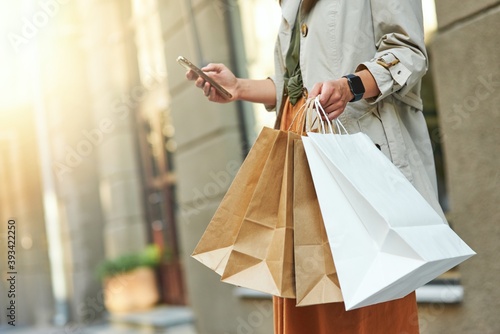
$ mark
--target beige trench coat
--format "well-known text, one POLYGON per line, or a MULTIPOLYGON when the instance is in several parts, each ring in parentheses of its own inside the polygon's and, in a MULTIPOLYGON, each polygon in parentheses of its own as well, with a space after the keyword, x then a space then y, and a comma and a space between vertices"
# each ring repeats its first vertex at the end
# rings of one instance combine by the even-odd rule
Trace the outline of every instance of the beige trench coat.
MULTIPOLYGON (((301 28, 300 64, 305 88, 310 91, 315 83, 339 78, 346 74, 353 73, 361 66, 368 68, 374 77, 380 90, 381 94, 377 97, 348 104, 340 119, 350 133, 363 132, 370 137, 413 184, 437 211, 442 214, 437 198, 437 184, 431 144, 422 111, 422 102, 420 96, 421 79, 427 69, 427 57, 423 36, 422 2, 418 0, 405 1, 393 0, 320 0, 307 16, 300 19, 301 28), (388 64, 399 59, 398 63, 388 68, 380 64, 388 64)), ((289 46, 292 29, 295 22, 300 0, 282 0, 282 18, 275 49, 275 66, 276 72, 273 78, 277 93, 277 106, 281 106, 283 93, 283 76, 285 69, 285 57, 289 46)), ((269 110, 278 109, 277 125, 280 120, 280 108, 270 107, 269 110)))

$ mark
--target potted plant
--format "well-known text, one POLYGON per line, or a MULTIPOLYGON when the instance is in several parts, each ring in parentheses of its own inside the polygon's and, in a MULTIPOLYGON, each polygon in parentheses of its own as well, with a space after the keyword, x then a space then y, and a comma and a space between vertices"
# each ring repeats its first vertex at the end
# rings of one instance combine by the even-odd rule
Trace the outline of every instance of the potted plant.
POLYGON ((152 245, 147 247, 141 252, 130 254, 126 254, 114 259, 104 261, 99 267, 97 272, 104 286, 104 302, 108 311, 112 313, 121 313, 145 310, 155 305, 159 300, 159 295, 155 268, 159 265, 161 256, 158 247, 152 245))

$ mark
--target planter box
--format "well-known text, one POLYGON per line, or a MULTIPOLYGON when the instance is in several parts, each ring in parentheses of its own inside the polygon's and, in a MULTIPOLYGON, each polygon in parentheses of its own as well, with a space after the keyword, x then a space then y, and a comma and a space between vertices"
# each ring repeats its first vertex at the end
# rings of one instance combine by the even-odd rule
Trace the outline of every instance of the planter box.
POLYGON ((159 294, 155 272, 152 268, 146 267, 141 267, 132 271, 104 279, 104 301, 106 309, 111 313, 121 313, 145 310, 150 308, 156 304, 159 300, 159 294))

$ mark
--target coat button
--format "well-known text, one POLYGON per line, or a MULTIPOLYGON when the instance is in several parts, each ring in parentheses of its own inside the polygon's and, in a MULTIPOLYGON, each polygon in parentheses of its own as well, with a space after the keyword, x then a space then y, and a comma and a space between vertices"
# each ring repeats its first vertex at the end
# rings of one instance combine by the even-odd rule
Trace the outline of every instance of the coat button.
POLYGON ((308 27, 304 22, 301 27, 302 36, 305 37, 307 36, 308 32, 308 27))

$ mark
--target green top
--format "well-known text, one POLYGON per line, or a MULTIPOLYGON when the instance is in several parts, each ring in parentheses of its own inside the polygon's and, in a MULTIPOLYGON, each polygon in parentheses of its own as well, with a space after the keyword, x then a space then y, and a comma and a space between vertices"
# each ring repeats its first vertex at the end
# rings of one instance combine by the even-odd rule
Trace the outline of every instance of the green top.
POLYGON ((300 67, 300 27, 299 29, 300 21, 300 13, 297 13, 297 17, 296 21, 292 30, 292 34, 289 48, 286 57, 285 62, 286 68, 284 80, 285 84, 285 88, 288 94, 290 101, 294 106, 302 95, 303 89, 303 84, 301 72, 300 67))

